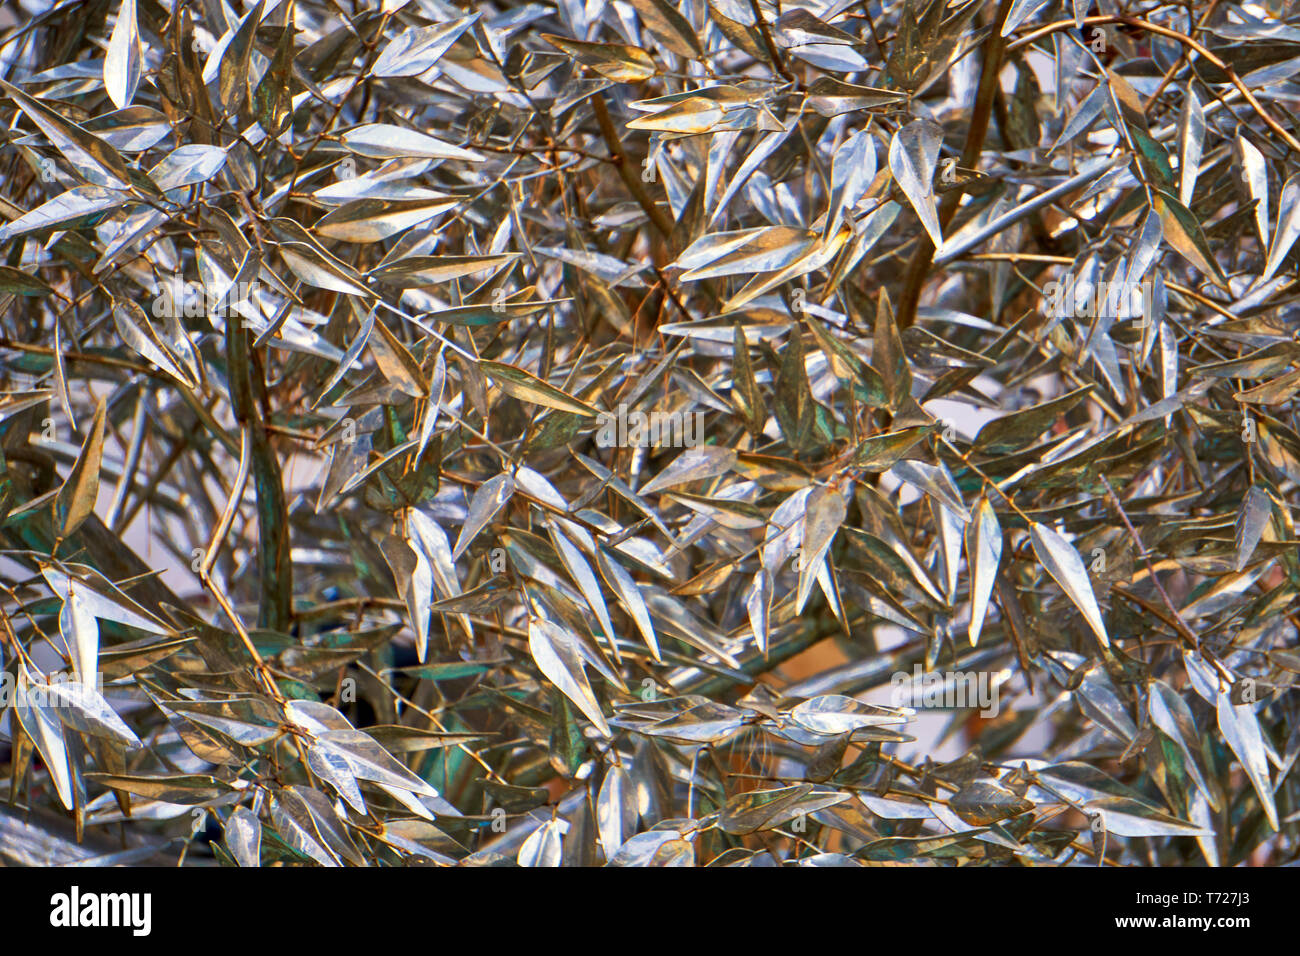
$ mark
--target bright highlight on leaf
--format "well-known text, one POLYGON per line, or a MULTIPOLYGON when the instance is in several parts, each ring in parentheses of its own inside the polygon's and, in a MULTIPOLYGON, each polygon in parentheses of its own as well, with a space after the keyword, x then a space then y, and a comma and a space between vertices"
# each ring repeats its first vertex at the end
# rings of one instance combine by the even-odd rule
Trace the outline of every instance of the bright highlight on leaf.
POLYGON ((68 2, 23 0, 0 15, 0 782, 0 867, 113 865, 262 867, 709 866, 1223 867, 1294 864, 1300 835, 1299 619, 1300 359, 1300 135, 1293 128, 1300 25, 1287 4, 898 0, 879 3, 713 0, 68 2))

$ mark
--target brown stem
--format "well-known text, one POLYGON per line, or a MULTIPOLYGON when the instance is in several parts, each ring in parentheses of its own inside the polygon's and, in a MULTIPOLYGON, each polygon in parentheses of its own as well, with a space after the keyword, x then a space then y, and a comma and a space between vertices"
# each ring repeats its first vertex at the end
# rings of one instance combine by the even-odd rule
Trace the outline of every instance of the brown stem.
POLYGON ((251 433, 251 463, 256 492, 258 521, 258 557, 260 584, 259 626, 279 631, 288 631, 292 616, 292 569, 290 555, 288 514, 279 463, 266 431, 257 393, 265 389, 261 365, 251 352, 248 331, 238 317, 227 317, 226 337, 231 403, 235 419, 251 433))
MULTIPOLYGON (((974 169, 982 150, 998 87, 998 76, 1002 66, 1005 43, 1001 30, 1011 6, 1011 0, 1001 0, 992 31, 987 39, 979 84, 965 144, 961 156, 960 164, 963 169, 974 169)), ((935 248, 928 235, 922 235, 912 258, 900 298, 897 313, 897 322, 900 330, 914 323, 922 286, 931 264, 935 248)), ((961 190, 955 190, 944 196, 939 208, 940 231, 945 230, 957 210, 961 195, 961 190)))
POLYGON ((768 55, 774 66, 783 78, 792 83, 797 81, 786 65, 772 38, 768 25, 757 0, 749 0, 758 27, 766 48, 768 55))
POLYGON ((595 115, 605 142, 612 155, 613 162, 630 193, 650 218, 658 230, 666 239, 672 234, 673 222, 661 208, 656 205, 646 191, 632 163, 621 145, 618 133, 611 119, 602 95, 597 93, 592 98, 595 115))

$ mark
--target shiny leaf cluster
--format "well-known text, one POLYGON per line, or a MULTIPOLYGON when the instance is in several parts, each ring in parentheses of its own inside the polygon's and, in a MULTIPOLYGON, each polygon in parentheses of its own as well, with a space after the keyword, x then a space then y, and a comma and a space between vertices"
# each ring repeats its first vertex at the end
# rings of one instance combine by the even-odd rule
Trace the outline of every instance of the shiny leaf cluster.
POLYGON ((20 0, 0 12, 0 805, 0 861, 262 865, 1280 865, 1300 853, 1296 493, 1300 480, 1297 238, 1300 234, 1300 17, 1280 2, 1164 4, 1148 0, 734 0, 250 2, 20 0))

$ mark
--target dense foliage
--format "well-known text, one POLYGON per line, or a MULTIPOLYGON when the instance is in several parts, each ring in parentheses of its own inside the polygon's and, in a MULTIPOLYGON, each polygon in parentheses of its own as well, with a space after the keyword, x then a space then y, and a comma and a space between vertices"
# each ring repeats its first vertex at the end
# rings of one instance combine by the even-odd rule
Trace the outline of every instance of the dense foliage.
POLYGON ((0 861, 364 865, 1282 864, 1297 859, 1300 812, 1295 494, 1300 475, 1296 236, 1300 235, 1300 21, 1287 4, 934 0, 343 1, 19 0, 0 12, 0 694, 0 861))

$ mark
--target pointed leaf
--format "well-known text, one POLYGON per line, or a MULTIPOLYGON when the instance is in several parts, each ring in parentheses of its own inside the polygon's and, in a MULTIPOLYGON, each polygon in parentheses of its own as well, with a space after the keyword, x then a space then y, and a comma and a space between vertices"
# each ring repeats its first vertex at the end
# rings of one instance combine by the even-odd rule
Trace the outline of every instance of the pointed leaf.
POLYGON ((137 24, 136 0, 122 0, 104 61, 104 84, 110 98, 119 109, 130 106, 140 81, 142 66, 142 47, 137 24))
POLYGON ((1259 798, 1269 822, 1274 831, 1279 830, 1279 820, 1268 772, 1268 762, 1262 732, 1252 705, 1248 703, 1232 704, 1230 688, 1219 691, 1217 699, 1217 715, 1219 728, 1225 740, 1239 759, 1244 770, 1259 798))
POLYGON ((260 867, 262 823, 252 811, 244 807, 234 809, 225 824, 224 833, 226 846, 237 863, 242 867, 260 867))
POLYGON ((495 381, 503 391, 517 399, 561 411, 593 418, 599 414, 598 410, 558 389, 529 372, 511 365, 490 361, 482 361, 480 365, 485 373, 495 381))
POLYGON ((967 562, 971 580, 971 615, 968 631, 969 640, 973 647, 978 643, 995 584, 997 571, 1002 551, 1002 533, 994 510, 986 495, 981 496, 975 507, 965 535, 967 562))
POLYGON ((514 493, 515 485, 513 478, 505 473, 486 480, 475 492, 470 502, 467 517, 452 553, 453 560, 458 559, 477 535, 508 502, 514 493))
POLYGON ((1063 537, 1051 529, 1036 522, 1029 522, 1029 533, 1034 550, 1043 566, 1081 612, 1103 647, 1109 647, 1109 642, 1099 606, 1094 595, 1087 571, 1075 548, 1063 537))
POLYGON ((1237 517, 1236 528, 1236 571, 1241 572, 1248 563, 1266 528, 1272 513, 1272 501, 1266 490, 1254 484, 1247 493, 1237 517))
POLYGON ((598 827, 601 845, 607 860, 612 859, 624 842, 634 834, 638 813, 635 797, 635 786, 630 776, 622 766, 615 765, 609 768, 601 785, 596 806, 598 827))
POLYGON ((943 245, 933 191, 933 179, 943 139, 942 130, 933 120, 917 119, 900 129, 892 137, 889 152, 889 164, 895 180, 912 204, 936 249, 943 245))
POLYGON ((106 418, 106 403, 100 400, 83 446, 67 478, 60 489, 57 500, 57 510, 60 518, 59 527, 60 536, 65 538, 73 534, 93 512, 99 488, 99 474, 101 466, 106 418))
POLYGON ((712 446, 699 446, 686 450, 645 486, 639 490, 639 494, 646 495, 685 483, 712 478, 729 472, 736 464, 736 452, 732 448, 712 446))
POLYGON ((816 578, 817 569, 825 558, 835 536, 847 513, 847 503, 838 490, 833 487, 817 486, 808 496, 804 517, 803 534, 799 564, 799 580, 796 604, 796 613, 801 613, 816 578))
POLYGON ((542 674, 564 694, 606 737, 610 736, 610 730, 588 681, 575 637, 561 626, 541 618, 532 618, 528 630, 530 651, 542 674))

